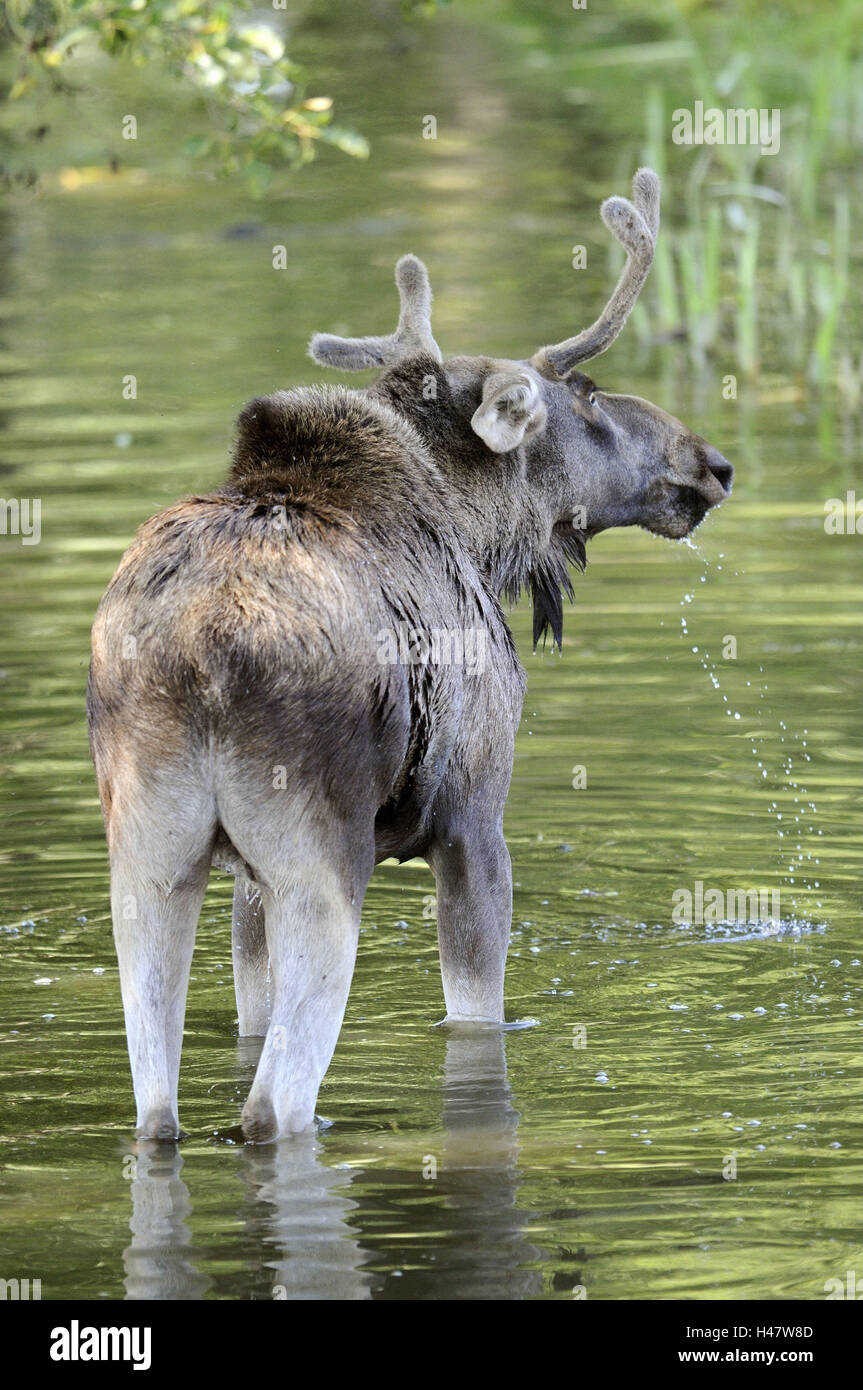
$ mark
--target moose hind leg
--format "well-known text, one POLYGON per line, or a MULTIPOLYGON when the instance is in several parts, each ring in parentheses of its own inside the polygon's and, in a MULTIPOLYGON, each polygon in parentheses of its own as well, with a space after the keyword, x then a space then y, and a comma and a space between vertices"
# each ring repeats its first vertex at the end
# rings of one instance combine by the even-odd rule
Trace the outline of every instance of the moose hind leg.
POLYGON ((238 875, 235 881, 232 918, 232 958, 240 1037, 265 1036, 269 1025, 271 1008, 271 988, 269 955, 266 938, 263 901, 259 887, 245 876, 238 875))
POLYGON ((253 1085, 242 1113, 242 1128, 248 1141, 264 1143, 302 1130, 313 1124, 317 1094, 338 1040, 353 973, 362 900, 368 875, 355 888, 332 869, 330 862, 315 862, 304 856, 295 874, 277 887, 263 888, 266 935, 271 967, 272 1014, 253 1085))
MULTIPOLYGON (((111 881, 112 912, 129 1051, 137 1110, 137 1131, 140 1138, 172 1140, 180 1137, 177 1101, 178 1080, 187 990, 196 929, 207 881, 210 854, 208 833, 201 854, 178 853, 170 869, 161 871, 146 831, 137 826, 135 836, 112 846, 111 881)), ((160 830, 154 836, 166 847, 160 830)))

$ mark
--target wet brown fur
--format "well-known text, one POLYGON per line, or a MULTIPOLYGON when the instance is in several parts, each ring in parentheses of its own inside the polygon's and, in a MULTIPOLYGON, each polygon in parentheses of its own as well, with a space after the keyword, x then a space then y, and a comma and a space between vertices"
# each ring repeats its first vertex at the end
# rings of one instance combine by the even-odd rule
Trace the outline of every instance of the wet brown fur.
POLYGON ((428 845, 432 793, 454 748, 465 677, 459 668, 378 664, 375 635, 404 623, 422 630, 484 628, 508 730, 516 720, 525 680, 496 596, 466 548, 456 526, 460 499, 416 431, 380 400, 338 387, 292 391, 251 402, 239 417, 233 463, 227 483, 213 494, 188 498, 143 524, 110 585, 94 625, 88 712, 108 822, 112 762, 135 763, 145 784, 150 764, 194 750, 203 758, 214 744, 235 748, 256 780, 289 760, 292 778, 337 799, 362 766, 370 782, 378 821, 378 857, 420 854, 428 845), (135 659, 121 657, 130 637, 135 641, 135 659))

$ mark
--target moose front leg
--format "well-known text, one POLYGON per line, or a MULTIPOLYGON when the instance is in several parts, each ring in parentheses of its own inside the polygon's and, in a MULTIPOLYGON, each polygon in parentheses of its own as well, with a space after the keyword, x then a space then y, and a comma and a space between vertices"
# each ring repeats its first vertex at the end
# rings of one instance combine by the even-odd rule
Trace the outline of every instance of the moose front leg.
POLYGON ((511 867, 509 853, 499 826, 469 827, 436 839, 427 856, 436 878, 438 934, 442 978, 448 1021, 502 1023, 504 1018, 503 995, 505 964, 510 933, 512 904, 511 867))

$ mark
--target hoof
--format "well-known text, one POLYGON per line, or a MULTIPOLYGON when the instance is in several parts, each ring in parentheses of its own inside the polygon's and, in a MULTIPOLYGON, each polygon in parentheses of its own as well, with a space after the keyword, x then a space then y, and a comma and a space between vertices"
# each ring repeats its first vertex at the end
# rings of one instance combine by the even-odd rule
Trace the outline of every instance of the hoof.
POLYGON ((149 1113, 136 1129, 136 1136, 139 1140, 176 1141, 186 1136, 180 1128, 178 1119, 163 1109, 149 1113))
POLYGON ((276 1116, 271 1104, 267 1102, 260 1102, 252 1106, 247 1104, 242 1113, 241 1124, 243 1135, 247 1142, 258 1144, 272 1143, 278 1138, 278 1124, 276 1116))

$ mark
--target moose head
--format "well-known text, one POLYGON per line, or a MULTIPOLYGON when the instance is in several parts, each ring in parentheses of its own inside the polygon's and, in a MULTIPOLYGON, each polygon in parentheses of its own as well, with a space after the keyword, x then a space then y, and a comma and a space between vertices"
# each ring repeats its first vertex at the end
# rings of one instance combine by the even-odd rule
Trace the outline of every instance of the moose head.
MULTIPOLYGON (((562 621, 560 592, 571 592, 565 561, 584 562, 584 542, 609 527, 637 525, 666 538, 684 538, 730 493, 734 469, 723 455, 673 416, 640 397, 605 391, 579 368, 609 348, 625 324, 650 270, 659 229, 660 181, 654 171, 642 167, 633 179, 633 198, 611 197, 600 208, 604 223, 628 254, 613 294, 596 321, 575 336, 541 349, 525 360, 459 356, 444 360, 431 331, 431 291, 425 265, 411 254, 400 259, 395 270, 402 311, 392 335, 351 339, 317 333, 310 342, 309 353, 320 365, 346 370, 385 369, 372 390, 408 415, 449 473, 472 474, 474 491, 501 520, 496 535, 485 534, 486 562, 497 588, 514 595, 524 583, 534 590, 534 640, 549 626, 559 645, 562 621), (504 537, 518 537, 528 512, 534 543, 507 547, 504 537), (500 483, 505 481, 510 499, 518 495, 518 506, 500 508, 500 483), (510 459, 510 469, 494 472, 493 462, 510 459), (430 395, 419 387, 430 379, 436 384, 430 395)), ((475 495, 470 517, 475 520, 483 501, 475 495)))

